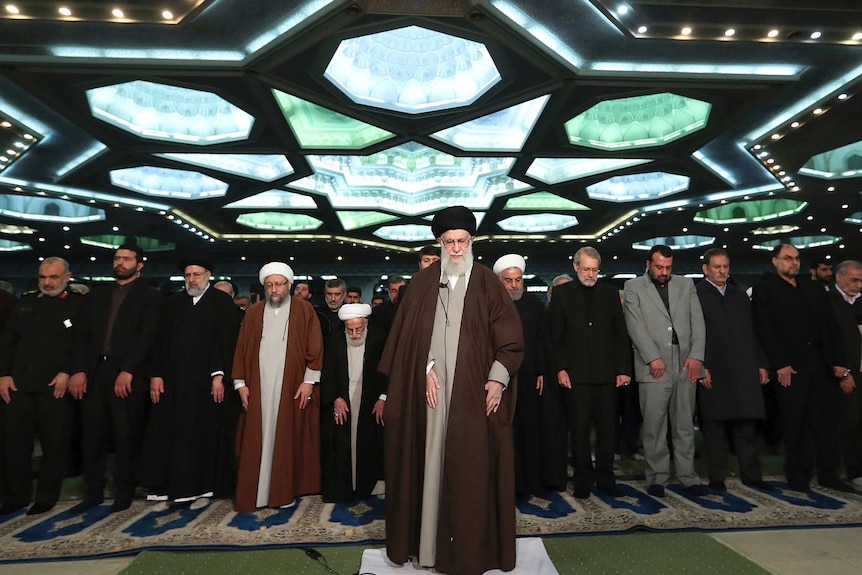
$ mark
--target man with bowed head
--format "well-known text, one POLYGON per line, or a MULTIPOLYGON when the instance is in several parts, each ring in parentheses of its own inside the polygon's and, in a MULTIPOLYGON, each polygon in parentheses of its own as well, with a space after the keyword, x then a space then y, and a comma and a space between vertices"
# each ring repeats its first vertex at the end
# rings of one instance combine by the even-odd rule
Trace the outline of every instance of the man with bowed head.
POLYGON ((385 461, 387 554, 394 563, 402 564, 416 556, 419 566, 450 574, 479 575, 491 569, 512 570, 515 566, 515 502, 512 421, 516 393, 515 380, 523 355, 523 342, 518 311, 497 276, 488 268, 473 263, 472 241, 476 230, 476 219, 465 206, 441 209, 432 220, 432 231, 443 249, 441 260, 416 274, 399 306, 379 368, 390 379, 385 410, 385 461))
POLYGON ((258 508, 290 506, 298 495, 319 493, 321 485, 320 466, 320 419, 319 398, 315 385, 320 379, 323 345, 319 321, 312 306, 301 299, 289 296, 294 274, 290 266, 281 262, 271 262, 262 267, 258 278, 265 289, 265 301, 258 302, 248 309, 240 332, 233 363, 232 373, 235 387, 244 409, 237 432, 238 474, 235 510, 240 511, 253 511, 258 508))

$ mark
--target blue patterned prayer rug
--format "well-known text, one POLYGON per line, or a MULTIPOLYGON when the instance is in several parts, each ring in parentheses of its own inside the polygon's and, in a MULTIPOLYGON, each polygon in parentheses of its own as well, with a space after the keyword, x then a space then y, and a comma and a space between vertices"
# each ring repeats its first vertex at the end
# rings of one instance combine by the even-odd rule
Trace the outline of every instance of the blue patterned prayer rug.
MULTIPOLYGON (((62 502, 52 512, 28 517, 23 510, 0 518, 0 563, 127 555, 150 549, 246 549, 382 542, 385 538, 384 496, 377 496, 345 504, 324 503, 317 495, 299 498, 293 507, 282 509, 262 509, 252 513, 235 513, 230 501, 216 500, 199 511, 182 506, 159 511, 145 501, 136 501, 129 510, 110 514, 108 502, 78 516, 67 511, 75 502, 62 502)), ((792 491, 783 482, 771 481, 772 491, 748 487, 730 479, 727 493, 710 490, 703 496, 693 496, 677 485, 668 485, 664 499, 649 496, 642 481, 618 482, 624 496, 614 498, 595 490, 587 500, 576 499, 568 492, 517 500, 516 513, 519 536, 570 534, 609 534, 640 530, 663 531, 711 531, 791 527, 862 526, 862 496, 815 487, 810 495, 792 491)))

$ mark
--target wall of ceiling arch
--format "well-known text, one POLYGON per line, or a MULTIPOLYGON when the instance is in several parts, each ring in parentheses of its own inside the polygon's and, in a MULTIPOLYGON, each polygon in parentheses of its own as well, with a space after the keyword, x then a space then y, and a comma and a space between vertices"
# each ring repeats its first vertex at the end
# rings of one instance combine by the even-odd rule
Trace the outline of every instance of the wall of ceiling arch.
POLYGON ((237 273, 266 259, 289 259, 297 269, 320 275, 331 269, 412 270, 419 248, 433 241, 429 221, 440 208, 460 203, 473 209, 479 221, 476 249, 486 262, 511 251, 527 255, 538 270, 562 269, 580 245, 595 244, 613 270, 642 271, 643 250, 662 242, 680 251, 680 263, 696 271, 699 255, 709 247, 727 247, 735 264, 751 273, 768 266, 768 248, 780 242, 795 243, 809 257, 862 258, 862 140, 859 135, 862 29, 852 29, 862 9, 850 2, 827 1, 807 10, 792 0, 773 2, 770 10, 742 7, 735 2, 622 2, 580 0, 552 6, 538 0, 469 2, 204 0, 197 2, 118 2, 115 12, 25 0, 0 7, 0 246, 8 275, 29 275, 40 258, 58 254, 87 270, 105 263, 114 247, 130 236, 146 246, 152 265, 168 268, 182 250, 210 251, 237 273))

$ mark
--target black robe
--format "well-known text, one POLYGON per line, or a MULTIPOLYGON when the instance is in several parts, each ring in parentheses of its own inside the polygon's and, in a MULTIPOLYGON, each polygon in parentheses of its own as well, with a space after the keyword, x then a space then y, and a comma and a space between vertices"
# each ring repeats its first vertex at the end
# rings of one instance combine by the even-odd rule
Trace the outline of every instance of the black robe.
POLYGON ((703 280, 696 287, 698 297, 701 303, 706 327, 706 342, 704 367, 710 371, 712 388, 708 390, 699 385, 697 392, 700 417, 705 420, 720 421, 740 419, 765 419, 764 404, 758 369, 767 367, 767 361, 759 346, 754 327, 749 299, 743 291, 728 283, 724 297, 709 281, 703 280))
POLYGON ((195 306, 191 297, 184 293, 170 296, 164 305, 160 333, 161 341, 157 342, 150 367, 150 376, 164 378, 164 391, 158 403, 151 407, 139 467, 139 482, 151 490, 172 500, 196 496, 212 491, 216 497, 229 496, 235 476, 232 453, 239 407, 230 377, 233 354, 239 329, 239 318, 232 300, 227 294, 209 286, 195 306), (214 402, 212 395, 212 372, 224 372, 225 400, 221 403, 214 402))
POLYGON ((338 426, 334 420, 334 401, 340 397, 350 406, 348 361, 346 336, 343 330, 332 334, 326 348, 320 382, 321 408, 322 498, 328 502, 346 502, 370 496, 377 481, 384 479, 383 450, 384 432, 383 427, 377 424, 372 410, 380 395, 386 393, 387 379, 377 369, 386 339, 384 334, 373 326, 368 325, 365 347, 361 399, 357 429, 356 466, 356 491, 353 490, 350 426, 352 411, 348 413, 348 421, 338 426))
POLYGON ((517 494, 540 494, 548 488, 563 490, 566 484, 566 427, 561 395, 555 372, 549 368, 549 329, 547 311, 541 301, 535 295, 525 292, 521 299, 514 302, 521 320, 524 342, 524 358, 518 373, 517 405, 514 416, 513 431, 515 446, 515 485, 517 494), (538 375, 544 376, 543 394, 535 388, 538 375))

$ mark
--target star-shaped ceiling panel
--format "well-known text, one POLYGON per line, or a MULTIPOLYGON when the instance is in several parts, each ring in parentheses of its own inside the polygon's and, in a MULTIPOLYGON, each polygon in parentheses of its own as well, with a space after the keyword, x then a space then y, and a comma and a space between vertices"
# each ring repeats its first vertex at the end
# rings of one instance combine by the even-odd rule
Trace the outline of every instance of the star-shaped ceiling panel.
POLYGON ((259 0, 209 0, 157 27, 158 13, 144 18, 6 19, 0 57, 0 238, 31 249, 8 257, 23 264, 56 253, 87 262, 126 236, 150 239, 157 262, 185 249, 214 249, 229 259, 291 257, 302 269, 414 264, 416 250, 432 240, 428 219, 445 206, 462 204, 482 214, 476 246, 488 260, 514 250, 530 256, 531 266, 565 267, 569 255, 585 243, 597 244, 609 266, 642 265, 640 250, 663 240, 678 249, 726 245, 736 263, 765 261, 754 247, 775 241, 800 241, 816 254, 842 258, 860 252, 859 184, 862 164, 858 133, 861 37, 847 27, 846 7, 822 2, 803 22, 790 18, 792 3, 773 3, 773 14, 734 2, 686 3, 686 11, 669 10, 666 3, 635 0, 623 5, 601 1, 480 0, 470 3, 413 3, 396 0, 259 0))

